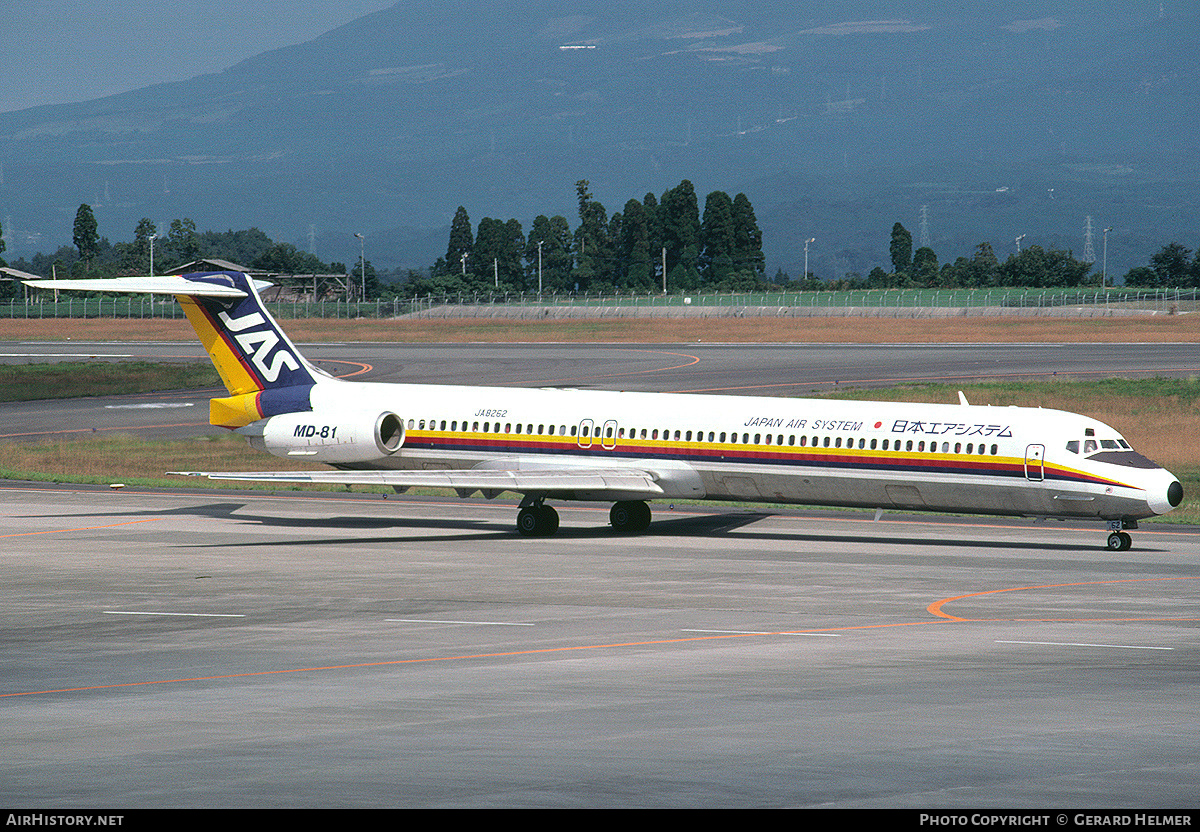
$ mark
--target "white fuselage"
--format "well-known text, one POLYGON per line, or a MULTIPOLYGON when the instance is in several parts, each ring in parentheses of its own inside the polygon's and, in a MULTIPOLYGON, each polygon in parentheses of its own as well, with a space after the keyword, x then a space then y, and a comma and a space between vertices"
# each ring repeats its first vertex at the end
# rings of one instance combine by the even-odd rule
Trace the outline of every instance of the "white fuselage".
MULTIPOLYGON (((343 467, 359 469, 464 469, 500 466, 526 470, 584 465, 653 471, 665 497, 1088 518, 1132 520, 1169 512, 1168 489, 1176 478, 1132 450, 1116 431, 1096 420, 1060 411, 1025 408, 672 394, 341 382, 317 385, 313 392, 313 411, 335 410, 351 400, 360 411, 388 410, 400 415, 406 429, 402 448, 393 454, 343 467)), ((557 496, 581 499, 623 499, 619 493, 583 492, 557 496)))

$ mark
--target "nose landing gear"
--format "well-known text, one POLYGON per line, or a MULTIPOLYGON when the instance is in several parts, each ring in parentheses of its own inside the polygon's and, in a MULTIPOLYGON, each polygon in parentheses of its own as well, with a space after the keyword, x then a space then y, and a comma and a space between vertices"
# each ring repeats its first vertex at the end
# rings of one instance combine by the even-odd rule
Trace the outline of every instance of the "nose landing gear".
POLYGON ((1107 548, 1111 551, 1126 551, 1130 549, 1132 545, 1132 540, 1130 535, 1122 530, 1125 528, 1137 528, 1136 521, 1125 521, 1119 520, 1109 520, 1108 525, 1110 533, 1107 539, 1107 548))

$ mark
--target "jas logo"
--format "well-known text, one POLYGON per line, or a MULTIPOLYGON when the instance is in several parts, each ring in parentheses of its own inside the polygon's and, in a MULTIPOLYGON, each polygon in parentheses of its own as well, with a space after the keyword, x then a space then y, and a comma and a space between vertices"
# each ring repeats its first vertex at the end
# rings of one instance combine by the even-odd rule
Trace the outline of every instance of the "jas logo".
POLYGON ((235 319, 228 316, 224 311, 217 315, 226 326, 242 349, 267 382, 276 382, 284 366, 294 371, 300 368, 299 361, 286 349, 275 349, 281 342, 279 336, 270 328, 254 330, 250 328, 266 324, 264 317, 258 311, 235 319))

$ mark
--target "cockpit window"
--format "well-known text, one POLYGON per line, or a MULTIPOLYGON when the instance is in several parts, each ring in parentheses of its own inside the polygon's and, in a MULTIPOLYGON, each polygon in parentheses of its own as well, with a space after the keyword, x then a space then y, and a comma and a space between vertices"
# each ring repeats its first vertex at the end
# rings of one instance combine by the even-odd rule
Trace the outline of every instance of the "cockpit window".
POLYGON ((1093 439, 1089 439, 1084 442, 1083 452, 1086 454, 1094 452, 1098 450, 1098 446, 1097 442, 1093 439))

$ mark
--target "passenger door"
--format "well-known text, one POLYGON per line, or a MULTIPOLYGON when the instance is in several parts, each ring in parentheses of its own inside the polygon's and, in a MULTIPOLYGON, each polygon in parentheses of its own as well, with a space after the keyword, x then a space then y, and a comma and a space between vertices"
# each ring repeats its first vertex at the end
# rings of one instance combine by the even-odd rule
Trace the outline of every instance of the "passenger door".
POLYGON ((1040 482, 1044 480, 1044 461, 1045 449, 1044 445, 1038 444, 1031 444, 1027 446, 1025 457, 1025 475, 1028 481, 1040 482))

